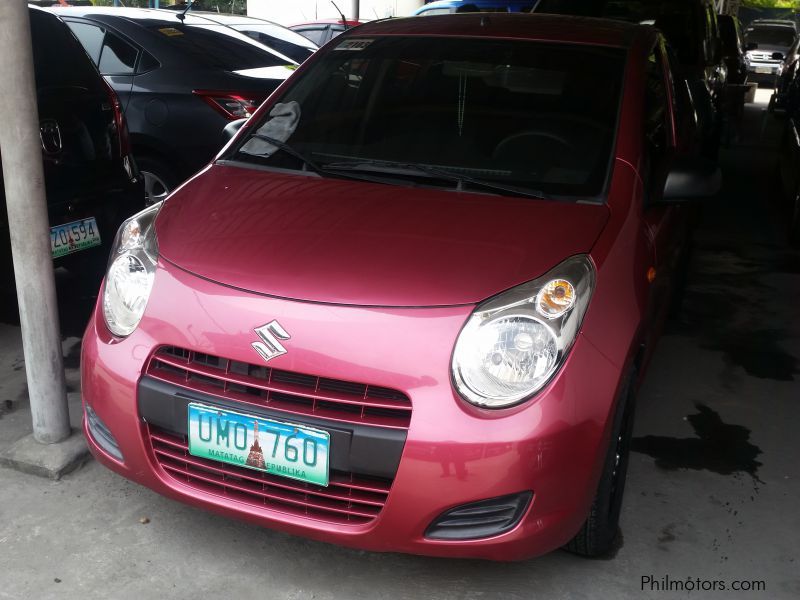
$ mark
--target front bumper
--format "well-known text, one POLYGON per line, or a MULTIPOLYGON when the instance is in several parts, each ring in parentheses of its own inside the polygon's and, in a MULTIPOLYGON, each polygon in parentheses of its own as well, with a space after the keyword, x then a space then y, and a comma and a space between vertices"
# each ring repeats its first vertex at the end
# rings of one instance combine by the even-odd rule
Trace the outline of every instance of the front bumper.
MULTIPOLYGON (((110 336, 97 310, 87 328, 82 349, 82 400, 100 418, 116 442, 123 458, 121 462, 101 448, 83 423, 90 447, 98 460, 115 471, 166 496, 228 516, 315 539, 374 551, 394 551, 430 555, 512 560, 539 555, 564 545, 578 530, 585 519, 595 491, 608 438, 609 419, 621 372, 581 335, 559 374, 533 401, 502 411, 485 411, 467 404, 454 393, 450 380, 450 359, 454 342, 472 306, 404 309, 324 305, 275 299, 234 290, 196 278, 162 261, 144 319, 132 335, 121 341, 110 336), (399 462, 384 504, 374 520, 352 524, 332 521, 310 514, 253 504, 184 482, 167 472, 156 458, 150 433, 153 424, 144 421, 138 392, 153 353, 166 345, 250 363, 261 361, 250 344, 257 339, 252 329, 276 318, 292 336, 286 343, 288 353, 269 361, 272 368, 346 381, 357 381, 402 391, 413 405, 399 462), (488 538, 464 540, 427 539, 424 532, 445 511, 469 503, 532 491, 534 497, 518 524, 507 532, 488 538)), ((286 419, 302 421, 303 417, 286 414, 286 419)))
POLYGON ((748 62, 747 70, 749 75, 764 76, 777 76, 780 71, 782 63, 773 61, 751 61, 748 62))

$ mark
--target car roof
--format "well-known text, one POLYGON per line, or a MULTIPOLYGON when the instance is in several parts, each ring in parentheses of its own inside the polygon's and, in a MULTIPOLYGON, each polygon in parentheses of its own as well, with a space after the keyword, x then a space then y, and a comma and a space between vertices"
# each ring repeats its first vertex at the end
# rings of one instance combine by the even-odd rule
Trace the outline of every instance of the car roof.
POLYGON ((369 21, 360 20, 356 21, 351 19, 347 19, 344 21, 341 19, 332 18, 330 19, 321 19, 314 21, 296 23, 289 26, 291 28, 304 26, 321 25, 333 24, 346 25, 349 27, 354 27, 368 22, 369 21))
POLYGON ((536 0, 437 0, 424 5, 420 9, 441 8, 448 8, 457 7, 462 5, 491 6, 526 5, 534 5, 536 0))
POLYGON ((265 19, 241 15, 216 13, 211 11, 191 11, 188 13, 227 26, 252 24, 250 25, 267 24, 274 25, 280 27, 285 27, 275 22, 265 19))
POLYGON ((792 26, 796 26, 795 21, 788 19, 757 19, 752 22, 755 23, 778 24, 784 24, 792 26))
POLYGON ((198 16, 190 12, 183 16, 179 12, 160 9, 151 9, 127 7, 109 7, 91 6, 69 7, 55 6, 47 10, 57 15, 80 17, 114 17, 130 21, 143 20, 162 21, 166 24, 177 23, 184 23, 188 25, 207 25, 213 21, 205 17, 198 16))
POLYGON ((548 41, 630 48, 637 37, 648 36, 655 38, 656 30, 649 26, 605 19, 543 14, 511 13, 464 13, 423 17, 412 17, 375 21, 360 26, 355 35, 401 35, 504 38, 548 41))
POLYGON ((791 21, 773 20, 768 20, 756 20, 751 22, 748 27, 782 27, 794 29, 798 29, 795 23, 791 21))
MULTIPOLYGON (((177 25, 214 27, 225 31, 227 36, 233 37, 259 48, 291 63, 298 63, 280 52, 232 28, 204 17, 188 14, 183 17, 175 11, 159 9, 147 9, 120 7, 56 7, 43 10, 59 16, 68 17, 85 17, 114 26, 121 26, 124 21, 134 30, 147 29, 147 25, 157 27, 164 26, 177 25), (115 23, 115 19, 120 20, 115 23)), ((147 49, 160 60, 152 47, 147 49)), ((125 32, 136 40, 132 31, 125 32)))

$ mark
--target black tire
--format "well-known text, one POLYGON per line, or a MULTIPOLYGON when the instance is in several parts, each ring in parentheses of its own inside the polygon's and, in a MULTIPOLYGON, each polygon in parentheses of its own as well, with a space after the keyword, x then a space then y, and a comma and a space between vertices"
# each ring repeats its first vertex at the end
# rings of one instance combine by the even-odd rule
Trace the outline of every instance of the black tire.
POLYGON ((564 548, 569 552, 586 557, 602 557, 613 551, 619 534, 619 521, 628 465, 635 404, 633 389, 635 375, 631 373, 624 386, 615 413, 610 443, 608 448, 604 467, 595 497, 586 521, 581 529, 564 548))
POLYGON ((139 171, 145 181, 145 204, 148 206, 154 203, 165 199, 168 194, 177 187, 180 181, 173 168, 166 162, 162 159, 151 155, 137 155, 136 160, 139 171))

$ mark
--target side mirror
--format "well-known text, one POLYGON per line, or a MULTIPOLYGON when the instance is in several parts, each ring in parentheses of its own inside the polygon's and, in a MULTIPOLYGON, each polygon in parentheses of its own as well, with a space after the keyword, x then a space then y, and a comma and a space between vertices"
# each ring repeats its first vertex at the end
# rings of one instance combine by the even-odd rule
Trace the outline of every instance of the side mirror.
POLYGON ((722 179, 721 172, 717 164, 707 159, 695 157, 680 157, 675 159, 668 173, 663 192, 662 201, 666 203, 674 203, 695 199, 712 197, 718 193, 721 187, 722 179))
POLYGON ((757 49, 758 48, 758 44, 755 42, 747 42, 746 46, 746 50, 748 51, 757 49))
POLYGON ((772 60, 784 61, 784 55, 780 52, 773 52, 771 56, 772 60))
POLYGON ((223 127, 223 136, 226 142, 233 138, 236 134, 247 121, 249 119, 243 118, 232 121, 223 127))

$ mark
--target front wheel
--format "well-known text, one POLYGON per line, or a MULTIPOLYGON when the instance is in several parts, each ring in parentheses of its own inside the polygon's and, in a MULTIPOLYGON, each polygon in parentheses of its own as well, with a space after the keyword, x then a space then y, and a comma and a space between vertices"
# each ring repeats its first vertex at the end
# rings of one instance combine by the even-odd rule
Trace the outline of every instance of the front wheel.
POLYGON ((628 466, 635 404, 633 390, 635 378, 632 374, 625 385, 616 409, 610 442, 603 471, 593 503, 586 521, 579 532, 565 547, 567 551, 586 557, 599 557, 609 554, 614 548, 619 532, 619 520, 628 466))

